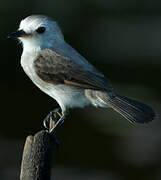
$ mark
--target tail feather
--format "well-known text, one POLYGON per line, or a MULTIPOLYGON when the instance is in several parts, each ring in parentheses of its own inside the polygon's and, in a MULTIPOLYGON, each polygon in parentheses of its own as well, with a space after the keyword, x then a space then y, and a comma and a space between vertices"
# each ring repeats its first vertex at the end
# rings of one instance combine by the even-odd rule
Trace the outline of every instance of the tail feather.
POLYGON ((143 123, 147 123, 151 121, 155 118, 155 114, 152 108, 147 105, 144 104, 134 100, 128 98, 123 96, 117 95, 112 98, 108 99, 108 103, 113 109, 119 113, 124 117, 131 122, 143 123))

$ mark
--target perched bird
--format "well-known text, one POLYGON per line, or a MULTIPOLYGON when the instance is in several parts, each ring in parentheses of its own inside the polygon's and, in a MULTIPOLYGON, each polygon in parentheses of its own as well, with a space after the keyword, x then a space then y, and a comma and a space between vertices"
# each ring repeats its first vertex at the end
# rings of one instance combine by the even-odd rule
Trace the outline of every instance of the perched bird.
MULTIPOLYGON (((117 94, 113 89, 110 83, 106 77, 93 66, 82 56, 65 41, 62 33, 59 27, 55 21, 48 17, 43 15, 31 15, 21 21, 17 32, 11 33, 9 37, 16 37, 23 43, 23 52, 21 58, 21 64, 25 72, 36 86, 37 86, 44 92, 57 101, 61 108, 61 113, 55 110, 55 113, 59 113, 60 118, 54 127, 49 132, 54 132, 55 127, 64 120, 69 109, 79 107, 84 107, 89 105, 106 108, 110 107, 119 113, 124 117, 131 122, 146 123, 153 120, 155 116, 155 114, 151 107, 139 102, 117 94)), ((51 112, 48 116, 52 116, 51 112)), ((47 122, 45 120, 45 127, 47 122)))

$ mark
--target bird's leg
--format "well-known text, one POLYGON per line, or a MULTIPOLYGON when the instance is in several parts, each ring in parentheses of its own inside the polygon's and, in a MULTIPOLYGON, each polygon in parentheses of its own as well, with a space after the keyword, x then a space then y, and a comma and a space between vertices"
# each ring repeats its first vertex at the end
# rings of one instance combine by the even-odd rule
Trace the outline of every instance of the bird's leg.
POLYGON ((65 111, 66 112, 62 111, 61 115, 59 112, 59 117, 60 117, 53 127, 49 130, 49 131, 50 134, 54 133, 54 132, 57 127, 58 126, 62 125, 67 115, 67 112, 65 111))
POLYGON ((60 113, 59 114, 60 108, 57 108, 51 111, 50 112, 45 118, 43 121, 43 124, 45 128, 49 130, 50 122, 51 120, 55 122, 57 118, 57 116, 61 116, 59 115, 60 113))
POLYGON ((50 133, 54 133, 54 129, 55 130, 57 126, 59 126, 63 123, 67 113, 65 112, 60 113, 59 110, 61 109, 59 108, 56 109, 50 112, 44 120, 44 124, 45 128, 47 128, 49 132, 50 133), (50 122, 53 121, 55 122, 52 128, 50 130, 50 122))

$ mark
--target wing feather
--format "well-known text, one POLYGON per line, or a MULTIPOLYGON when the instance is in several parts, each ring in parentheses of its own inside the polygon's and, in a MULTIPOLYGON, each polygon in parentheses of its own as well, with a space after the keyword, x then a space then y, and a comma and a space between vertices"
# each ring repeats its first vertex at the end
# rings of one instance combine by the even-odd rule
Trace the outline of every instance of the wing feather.
POLYGON ((112 89, 112 87, 110 83, 101 73, 97 72, 93 72, 89 70, 85 69, 80 65, 77 64, 71 59, 67 57, 61 56, 57 53, 54 51, 50 49, 43 49, 37 59, 34 61, 34 65, 36 70, 37 75, 43 80, 49 83, 65 84, 85 89, 90 89, 108 91, 112 89))

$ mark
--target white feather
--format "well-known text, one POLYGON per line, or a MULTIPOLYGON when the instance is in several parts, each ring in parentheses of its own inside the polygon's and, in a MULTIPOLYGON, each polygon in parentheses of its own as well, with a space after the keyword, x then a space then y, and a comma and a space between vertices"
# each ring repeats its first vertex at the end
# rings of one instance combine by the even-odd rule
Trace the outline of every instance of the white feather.
POLYGON ((95 106, 103 106, 102 102, 99 101, 99 99, 94 99, 86 97, 83 89, 74 87, 67 85, 63 84, 55 85, 44 81, 39 78, 35 71, 34 65, 34 61, 38 56, 41 50, 45 48, 49 48, 53 49, 62 55, 68 57, 74 61, 78 60, 77 63, 84 67, 88 70, 96 71, 96 69, 91 65, 78 53, 69 45, 64 41, 64 38, 56 22, 51 20, 51 19, 44 16, 30 16, 25 19, 21 21, 19 29, 23 30, 27 33, 33 34, 33 36, 27 37, 19 37, 20 41, 22 41, 23 45, 23 51, 21 59, 21 64, 23 68, 26 73, 35 84, 44 92, 56 100, 60 106, 63 112, 70 108, 77 107, 83 107, 91 104, 95 106), (47 29, 45 33, 40 35, 36 33, 36 28, 43 26, 47 29))

